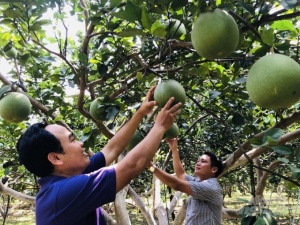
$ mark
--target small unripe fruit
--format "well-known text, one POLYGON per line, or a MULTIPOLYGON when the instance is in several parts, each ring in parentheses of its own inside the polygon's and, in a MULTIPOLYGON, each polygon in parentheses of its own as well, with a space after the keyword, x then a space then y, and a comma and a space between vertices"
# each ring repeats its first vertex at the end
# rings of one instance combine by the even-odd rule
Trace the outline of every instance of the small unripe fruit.
POLYGON ((90 107, 89 111, 93 119, 97 120, 98 121, 104 121, 106 120, 106 116, 105 109, 104 105, 100 104, 102 103, 102 100, 99 98, 95 98, 97 99, 94 99, 90 105, 90 107))
POLYGON ((4 96, 0 101, 0 116, 5 120, 9 122, 16 123, 20 122, 26 119, 30 115, 31 111, 31 103, 27 96, 21 93, 17 92, 10 92, 4 96))
POLYGON ((173 123, 171 127, 166 131, 163 137, 163 139, 171 139, 175 138, 180 134, 178 125, 175 123, 173 123))

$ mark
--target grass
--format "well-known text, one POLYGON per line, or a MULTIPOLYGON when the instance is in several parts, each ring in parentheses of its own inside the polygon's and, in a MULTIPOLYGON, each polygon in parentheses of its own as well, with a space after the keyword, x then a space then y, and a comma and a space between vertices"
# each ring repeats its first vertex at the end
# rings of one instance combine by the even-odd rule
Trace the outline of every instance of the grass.
MULTIPOLYGON (((284 193, 280 194, 274 193, 265 193, 265 199, 267 200, 267 204, 266 208, 270 209, 276 216, 275 217, 279 225, 292 225, 292 223, 297 205, 298 203, 298 209, 296 213, 296 218, 293 225, 300 224, 300 202, 297 202, 297 198, 290 198, 284 193)), ((15 200, 12 207, 9 209, 9 213, 5 223, 5 225, 35 225, 34 216, 34 207, 30 205, 15 200)), ((225 207, 232 209, 239 209, 247 204, 250 198, 250 195, 242 195, 241 193, 237 192, 233 193, 232 197, 225 196, 225 207)), ((130 210, 130 216, 133 225, 137 225, 146 224, 145 219, 141 215, 139 211, 131 205, 132 210, 130 210)), ((237 225, 241 223, 241 219, 223 219, 222 225, 237 225)), ((3 218, 0 218, 0 224, 3 224, 3 218)))

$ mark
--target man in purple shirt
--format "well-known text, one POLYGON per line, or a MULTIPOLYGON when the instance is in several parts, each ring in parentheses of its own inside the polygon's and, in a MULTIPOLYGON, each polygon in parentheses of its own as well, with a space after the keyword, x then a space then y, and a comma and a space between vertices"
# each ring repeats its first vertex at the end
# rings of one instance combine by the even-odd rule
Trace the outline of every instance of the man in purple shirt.
POLYGON ((63 126, 38 123, 33 125, 28 128, 18 141, 17 145, 20 161, 29 171, 39 177, 39 183, 41 188, 36 198, 36 225, 102 225, 106 223, 101 206, 115 200, 116 193, 126 186, 130 181, 141 173, 155 155, 165 131, 171 127, 180 111, 181 102, 171 107, 174 98, 171 98, 161 110, 157 116, 153 127, 145 138, 134 148, 117 164, 109 166, 123 151, 133 136, 144 116, 151 112, 156 103, 155 101, 150 101, 155 87, 152 87, 148 92, 146 97, 141 106, 128 122, 121 128, 100 152, 89 158, 84 149, 81 141, 76 140, 75 134, 63 126))

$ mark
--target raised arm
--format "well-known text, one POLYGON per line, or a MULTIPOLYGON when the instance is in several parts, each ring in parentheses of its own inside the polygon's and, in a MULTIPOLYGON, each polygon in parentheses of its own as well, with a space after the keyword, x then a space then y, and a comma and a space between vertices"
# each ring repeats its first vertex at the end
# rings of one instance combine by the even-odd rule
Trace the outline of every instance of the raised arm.
MULTIPOLYGON (((168 173, 156 167, 153 173, 159 180, 168 186, 177 191, 180 191, 189 195, 193 194, 192 193, 192 191, 188 182, 188 181, 180 179, 179 178, 168 173)), ((150 165, 153 165, 151 162, 150 165)), ((148 165, 149 167, 149 164, 148 165)))
POLYGON ((185 180, 185 175, 186 173, 182 164, 179 156, 178 145, 178 138, 173 138, 175 139, 165 139, 165 140, 168 144, 172 152, 173 162, 173 167, 176 175, 179 179, 184 180, 185 180))
POLYGON ((171 107, 171 105, 175 98, 171 98, 158 114, 155 120, 153 128, 149 131, 148 135, 127 154, 119 163, 115 165, 117 185, 117 192, 127 185, 131 180, 142 172, 153 158, 158 148, 164 134, 171 126, 175 121, 176 116, 179 114, 180 110, 181 103, 176 104, 175 106, 171 107))
POLYGON ((138 127, 142 120, 144 116, 151 112, 156 103, 155 101, 150 101, 152 95, 155 88, 155 86, 154 86, 149 89, 149 90, 142 104, 139 109, 135 112, 131 119, 120 129, 102 150, 102 152, 104 155, 106 160, 106 164, 107 166, 111 164, 123 151, 133 136, 135 131, 138 127))

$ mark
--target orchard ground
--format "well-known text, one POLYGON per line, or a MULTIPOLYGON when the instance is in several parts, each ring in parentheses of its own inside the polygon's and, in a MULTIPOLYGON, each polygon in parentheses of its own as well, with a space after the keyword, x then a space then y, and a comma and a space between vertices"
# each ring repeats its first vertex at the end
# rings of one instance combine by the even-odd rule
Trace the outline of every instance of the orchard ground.
MULTIPOLYGON (((265 198, 267 201, 267 206, 276 216, 276 220, 279 225, 293 225, 300 224, 300 203, 297 197, 291 198, 285 193, 269 193, 271 192, 265 194, 265 198), (294 215, 297 217, 294 220, 294 215)), ((9 210, 8 217, 6 220, 5 225, 34 225, 34 209, 33 205, 14 200, 9 210)), ((250 195, 244 195, 238 192, 232 194, 232 197, 225 196, 226 207, 230 208, 239 209, 247 203, 250 198, 250 195)), ((129 199, 126 201, 128 209, 133 208, 130 211, 130 218, 133 225, 142 225, 147 224, 143 217, 132 201, 129 199)), ((223 219, 222 225, 236 225, 241 223, 241 219, 223 219)), ((113 213, 113 205, 108 205, 104 207, 109 213, 113 213)), ((151 203, 145 198, 145 203, 150 205, 151 203)), ((0 223, 3 224, 3 218, 1 218, 0 223)), ((180 202, 178 207, 181 207, 180 202)))

